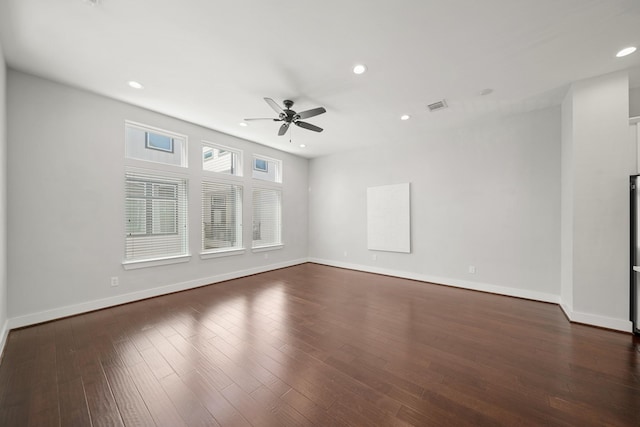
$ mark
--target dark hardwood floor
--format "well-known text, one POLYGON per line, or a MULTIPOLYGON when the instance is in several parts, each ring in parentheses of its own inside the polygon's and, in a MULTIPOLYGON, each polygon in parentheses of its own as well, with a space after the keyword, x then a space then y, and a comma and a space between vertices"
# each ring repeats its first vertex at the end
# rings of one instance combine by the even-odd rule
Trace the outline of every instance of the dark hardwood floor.
POLYGON ((597 425, 640 426, 640 341, 630 335, 568 323, 559 306, 311 264, 306 264, 68 318, 10 332, 0 370, 0 426, 307 426, 401 426, 556 425, 579 426, 597 425))

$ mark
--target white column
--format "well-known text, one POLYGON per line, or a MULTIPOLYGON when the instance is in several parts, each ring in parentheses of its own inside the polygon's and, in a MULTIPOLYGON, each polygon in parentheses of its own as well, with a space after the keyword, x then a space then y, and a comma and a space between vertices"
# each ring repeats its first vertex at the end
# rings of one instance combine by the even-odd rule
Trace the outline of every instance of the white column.
POLYGON ((562 280, 561 293, 563 306, 573 320, 621 330, 630 330, 631 325, 628 319, 629 297, 629 214, 628 176, 636 172, 635 151, 629 130, 629 81, 627 72, 618 72, 574 83, 563 106, 563 116, 562 203, 562 280))

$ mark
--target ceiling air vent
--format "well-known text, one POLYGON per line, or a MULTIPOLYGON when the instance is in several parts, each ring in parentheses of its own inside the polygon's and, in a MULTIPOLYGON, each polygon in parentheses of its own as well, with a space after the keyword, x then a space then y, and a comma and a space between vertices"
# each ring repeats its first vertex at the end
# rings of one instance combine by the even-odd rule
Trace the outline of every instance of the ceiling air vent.
POLYGON ((428 108, 430 112, 432 112, 447 108, 447 104, 445 100, 443 98, 443 100, 427 105, 428 108))

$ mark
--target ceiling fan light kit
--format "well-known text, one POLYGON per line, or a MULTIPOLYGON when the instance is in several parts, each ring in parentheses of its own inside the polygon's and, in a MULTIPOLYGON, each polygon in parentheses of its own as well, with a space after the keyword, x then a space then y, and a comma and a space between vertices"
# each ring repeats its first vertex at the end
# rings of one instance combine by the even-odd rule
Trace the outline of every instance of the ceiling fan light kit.
POLYGON ((278 133, 279 136, 285 135, 289 127, 292 123, 302 128, 317 132, 323 132, 322 128, 306 122, 300 121, 301 119, 305 119, 325 113, 326 109, 323 107, 319 107, 308 110, 297 112, 291 109, 294 104, 294 102, 290 100, 283 100, 284 109, 281 108, 273 99, 264 97, 264 99, 271 108, 278 114, 278 118, 248 118, 244 121, 261 120, 270 120, 280 122, 284 122, 280 127, 278 133))

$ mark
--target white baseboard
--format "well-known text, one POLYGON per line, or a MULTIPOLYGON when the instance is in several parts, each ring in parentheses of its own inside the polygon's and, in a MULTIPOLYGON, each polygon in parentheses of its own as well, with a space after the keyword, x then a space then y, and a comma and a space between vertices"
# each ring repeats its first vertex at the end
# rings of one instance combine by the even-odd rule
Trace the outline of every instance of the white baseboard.
POLYGON ((520 289, 501 286, 478 282, 433 276, 410 272, 373 267, 330 260, 314 258, 310 258, 309 262, 349 269, 404 278, 409 279, 437 284, 479 291, 533 300, 558 304, 561 301, 558 295, 520 289))
POLYGON ((204 286, 211 284, 243 277, 305 263, 307 258, 295 260, 217 275, 184 282, 111 297, 58 308, 29 314, 8 319, 5 325, 6 334, 8 330, 32 325, 57 319, 132 302, 204 286))
POLYGON ((560 306, 571 322, 579 323, 609 329, 625 332, 632 332, 632 322, 628 320, 613 318, 581 312, 576 312, 571 308, 560 302, 560 306))
POLYGON ((560 307, 567 318, 567 319, 571 321, 571 315, 573 311, 572 307, 570 307, 567 305, 561 300, 561 301, 559 304, 560 307))

